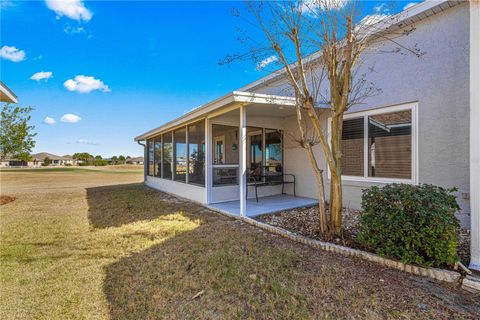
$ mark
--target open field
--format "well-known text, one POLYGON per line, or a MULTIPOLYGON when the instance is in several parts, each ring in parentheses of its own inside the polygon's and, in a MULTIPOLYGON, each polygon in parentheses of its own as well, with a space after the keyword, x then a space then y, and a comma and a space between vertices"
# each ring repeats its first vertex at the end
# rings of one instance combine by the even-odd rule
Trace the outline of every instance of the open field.
POLYGON ((228 319, 232 318, 265 319, 339 319, 478 319, 480 315, 480 298, 449 285, 436 283, 426 279, 380 267, 372 263, 316 250, 261 231, 198 206, 144 187, 141 183, 142 172, 134 170, 88 170, 75 168, 70 170, 56 169, 1 171, 1 194, 16 197, 14 201, 0 207, 0 319, 228 319))

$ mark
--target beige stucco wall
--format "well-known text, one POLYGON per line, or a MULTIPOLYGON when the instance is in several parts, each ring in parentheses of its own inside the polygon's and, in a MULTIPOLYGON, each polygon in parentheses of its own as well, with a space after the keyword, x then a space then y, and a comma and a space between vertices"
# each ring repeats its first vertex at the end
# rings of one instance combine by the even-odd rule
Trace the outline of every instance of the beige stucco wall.
MULTIPOLYGON (((415 25, 416 29, 411 35, 396 40, 407 46, 416 46, 426 53, 420 58, 410 54, 388 53, 365 55, 360 74, 365 72, 369 81, 383 91, 380 95, 367 99, 364 104, 353 107, 350 112, 413 102, 418 102, 418 123, 419 175, 418 179, 420 183, 429 183, 446 187, 459 187, 458 200, 462 208, 461 220, 464 225, 469 224, 469 96, 469 17, 468 4, 464 3, 420 22, 415 25)), ((286 171, 295 174, 298 178, 298 195, 312 197, 316 195, 314 178, 303 150, 288 145, 285 153, 286 171)), ((371 183, 349 181, 344 183, 344 205, 356 208, 360 206, 361 190, 371 183)), ((256 88, 256 92, 276 94, 292 94, 288 84, 281 82, 256 88)), ((396 47, 391 42, 387 41, 380 44, 378 50, 388 52, 396 47)), ((284 120, 285 131, 294 130, 296 125, 294 118, 284 120)), ((320 163, 326 168, 323 156, 318 148, 320 163)), ((326 114, 323 120, 326 129, 326 114)))

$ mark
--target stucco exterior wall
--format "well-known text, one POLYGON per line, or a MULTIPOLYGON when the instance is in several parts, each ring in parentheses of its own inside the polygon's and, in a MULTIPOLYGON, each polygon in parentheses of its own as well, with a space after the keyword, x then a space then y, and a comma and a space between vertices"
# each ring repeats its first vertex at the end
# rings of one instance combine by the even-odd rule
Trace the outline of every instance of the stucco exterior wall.
MULTIPOLYGON (((464 3, 428 18, 416 24, 416 29, 412 34, 396 40, 409 47, 416 46, 424 52, 424 56, 418 57, 411 54, 393 53, 381 53, 365 55, 359 74, 366 72, 366 78, 383 91, 380 95, 367 99, 364 104, 352 107, 351 112, 418 101, 418 167, 420 183, 429 183, 446 187, 458 186, 458 201, 463 211, 459 217, 464 225, 469 224, 469 95, 469 17, 468 4, 464 3)), ((316 196, 315 183, 308 161, 302 149, 296 149, 289 145, 285 151, 286 171, 295 174, 298 179, 298 195, 312 197, 316 196)), ((344 181, 344 205, 359 208, 362 189, 371 183, 344 181)), ((291 91, 288 84, 280 82, 257 88, 255 92, 275 94, 287 94, 291 91)), ((389 52, 396 47, 389 40, 378 45, 377 51, 389 52)), ((286 130, 295 131, 295 118, 285 118, 283 124, 286 130)), ((318 153, 321 165, 326 169, 326 164, 318 147, 318 153)), ((326 129, 328 114, 324 113, 323 121, 326 129)))
POLYGON ((200 203, 205 204, 205 196, 206 188, 190 184, 155 177, 151 176, 145 176, 145 184, 149 187, 171 194, 178 196, 200 203))

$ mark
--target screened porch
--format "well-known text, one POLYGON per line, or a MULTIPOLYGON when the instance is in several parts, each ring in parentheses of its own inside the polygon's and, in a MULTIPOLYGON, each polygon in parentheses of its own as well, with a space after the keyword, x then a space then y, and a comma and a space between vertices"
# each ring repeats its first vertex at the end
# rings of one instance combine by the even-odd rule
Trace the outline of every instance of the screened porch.
POLYGON ((215 109, 189 121, 185 121, 152 135, 146 139, 146 184, 155 188, 208 205, 217 210, 236 215, 247 215, 251 216, 279 211, 298 207, 314 205, 317 200, 295 196, 295 176, 285 171, 285 132, 283 127, 285 118, 294 115, 294 102, 292 98, 235 92, 224 104, 215 109))

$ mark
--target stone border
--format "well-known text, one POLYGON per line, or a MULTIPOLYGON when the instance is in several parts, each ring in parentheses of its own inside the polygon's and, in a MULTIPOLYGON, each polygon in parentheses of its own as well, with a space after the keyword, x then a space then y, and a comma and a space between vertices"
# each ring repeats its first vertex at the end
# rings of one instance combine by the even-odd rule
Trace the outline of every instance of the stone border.
POLYGON ((449 283, 456 283, 462 286, 465 290, 476 293, 480 292, 480 280, 476 277, 471 276, 463 277, 459 272, 436 268, 427 268, 413 265, 382 257, 376 254, 331 243, 309 238, 278 227, 273 226, 256 220, 249 217, 242 217, 208 206, 207 208, 226 216, 246 223, 271 233, 284 237, 293 241, 326 251, 332 252, 346 256, 356 257, 377 263, 384 266, 401 271, 449 283))
POLYGON ((277 227, 246 217, 240 219, 247 223, 255 226, 267 231, 307 245, 327 251, 333 252, 347 256, 353 256, 362 258, 369 261, 375 262, 388 267, 413 274, 432 278, 441 281, 452 283, 456 282, 459 283, 462 275, 458 272, 435 268, 426 268, 403 263, 399 261, 388 259, 372 253, 335 244, 305 237, 277 227))

